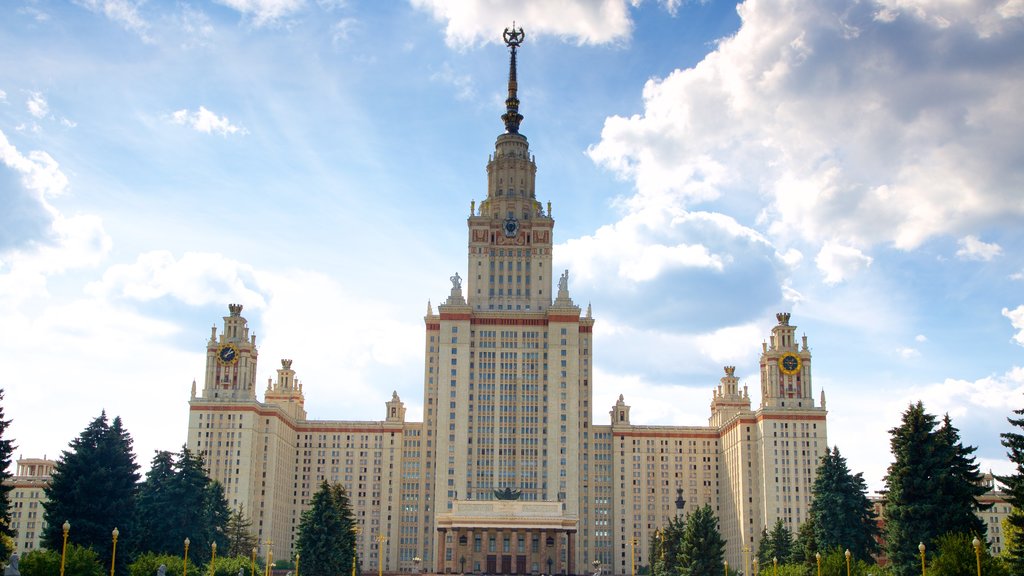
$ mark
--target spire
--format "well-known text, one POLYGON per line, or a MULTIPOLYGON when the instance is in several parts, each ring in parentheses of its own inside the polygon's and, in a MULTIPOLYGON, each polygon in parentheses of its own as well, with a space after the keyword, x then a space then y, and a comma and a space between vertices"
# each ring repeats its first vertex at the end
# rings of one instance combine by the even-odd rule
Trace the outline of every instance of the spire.
POLYGON ((506 44, 510 49, 510 65, 508 87, 508 96, 506 100, 506 113, 501 117, 504 122, 507 134, 518 134, 520 124, 524 117, 519 112, 519 101, 517 94, 516 53, 525 36, 521 27, 516 28, 513 21, 513 27, 504 29, 503 38, 506 44))

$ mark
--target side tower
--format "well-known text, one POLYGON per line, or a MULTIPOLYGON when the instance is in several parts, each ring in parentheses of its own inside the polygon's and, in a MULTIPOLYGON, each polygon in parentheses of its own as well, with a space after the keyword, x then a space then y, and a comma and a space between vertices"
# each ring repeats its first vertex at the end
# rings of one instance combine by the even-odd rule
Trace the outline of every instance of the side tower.
POLYGON ((235 401, 256 399, 255 382, 257 359, 256 339, 255 334, 250 335, 246 319, 240 315, 244 306, 240 304, 229 304, 229 316, 223 317, 224 324, 222 333, 218 336, 216 325, 211 328, 211 336, 207 344, 207 356, 205 380, 201 396, 207 400, 235 401))

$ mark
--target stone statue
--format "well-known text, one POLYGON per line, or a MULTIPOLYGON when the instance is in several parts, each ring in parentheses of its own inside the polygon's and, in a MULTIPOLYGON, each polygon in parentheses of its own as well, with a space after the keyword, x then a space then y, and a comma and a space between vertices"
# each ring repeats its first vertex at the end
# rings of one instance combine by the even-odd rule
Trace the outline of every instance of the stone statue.
POLYGON ((167 568, 165 564, 161 564, 158 568, 157 572, 157 576, 166 576, 166 574, 167 568))
POLYGON ((12 553, 9 559, 9 562, 7 566, 4 570, 4 576, 20 576, 20 571, 18 565, 19 561, 19 557, 17 553, 12 553))
POLYGON ((244 568, 240 568, 239 571, 238 576, 244 576, 244 568))
POLYGON ((452 277, 451 275, 450 280, 452 283, 452 290, 461 290, 462 280, 457 271, 452 277))
POLYGON ((563 274, 560 276, 559 283, 559 292, 564 291, 568 289, 568 283, 569 271, 565 270, 563 274))

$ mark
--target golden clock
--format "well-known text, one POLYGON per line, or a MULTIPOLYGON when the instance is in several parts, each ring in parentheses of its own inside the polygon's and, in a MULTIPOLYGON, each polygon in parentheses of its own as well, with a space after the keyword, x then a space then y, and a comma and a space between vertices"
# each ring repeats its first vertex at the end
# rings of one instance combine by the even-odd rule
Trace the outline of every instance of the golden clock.
POLYGON ((780 357, 778 361, 779 368, 781 372, 787 375, 792 375, 801 371, 802 363, 800 357, 792 353, 787 353, 780 357))

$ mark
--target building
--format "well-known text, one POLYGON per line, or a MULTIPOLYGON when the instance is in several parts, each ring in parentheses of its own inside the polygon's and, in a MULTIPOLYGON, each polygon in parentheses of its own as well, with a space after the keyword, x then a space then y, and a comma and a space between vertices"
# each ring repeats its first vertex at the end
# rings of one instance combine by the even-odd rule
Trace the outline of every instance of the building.
POLYGON ((19 458, 16 463, 17 473, 7 481, 12 487, 10 494, 10 509, 12 526, 17 532, 15 539, 15 552, 23 554, 41 547, 44 519, 43 503, 46 499, 44 489, 49 484, 56 462, 45 458, 41 459, 29 459, 19 458))
POLYGON ((550 202, 543 206, 536 194, 536 164, 520 126, 516 57, 523 31, 505 30, 505 40, 511 51, 504 128, 488 161, 486 196, 468 211, 467 275, 453 274, 451 292, 435 311, 430 305, 425 316, 423 422, 408 422, 402 400, 393 392, 379 421, 308 421, 302 389, 291 360, 284 360, 260 401, 256 391, 257 345, 239 305, 231 304, 220 333, 215 325, 208 341, 205 377, 201 390, 193 383, 187 446, 203 455, 212 477, 224 484, 229 503, 250 512, 259 537, 278 558, 291 556, 301 514, 322 479, 345 485, 360 526, 359 543, 363 569, 411 573, 422 568, 446 573, 567 574, 590 572, 592 565, 622 575, 647 562, 648 538, 671 518, 709 503, 719 515, 730 564, 750 574, 750 560, 762 528, 781 518, 794 532, 806 516, 819 457, 827 448, 825 397, 814 400, 807 337, 798 337, 787 313, 780 313, 760 356, 761 404, 755 409, 730 365, 713 391, 707 426, 645 426, 632 424, 625 396, 611 406, 593 406, 594 317, 571 299, 568 270, 555 281, 552 260, 555 224, 550 202))

